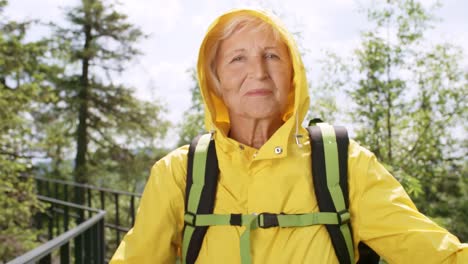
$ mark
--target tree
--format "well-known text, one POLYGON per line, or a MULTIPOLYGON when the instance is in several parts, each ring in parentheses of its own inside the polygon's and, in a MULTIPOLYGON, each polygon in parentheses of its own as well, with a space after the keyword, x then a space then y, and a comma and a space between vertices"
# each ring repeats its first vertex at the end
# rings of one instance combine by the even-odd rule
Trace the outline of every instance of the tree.
POLYGON ((448 227, 461 238, 467 240, 466 231, 448 219, 463 219, 454 217, 461 209, 454 208, 450 203, 467 196, 463 165, 466 149, 459 138, 452 137, 454 130, 462 129, 463 115, 467 110, 465 101, 467 86, 466 72, 462 71, 461 62, 462 54, 461 50, 447 43, 430 46, 425 44, 424 33, 431 28, 431 24, 434 20, 433 9, 439 7, 425 8, 419 1, 409 0, 394 0, 380 3, 366 10, 368 17, 374 27, 363 34, 362 46, 356 52, 357 72, 352 73, 354 77, 350 90, 350 94, 356 106, 352 112, 354 120, 359 127, 357 131, 357 140, 369 147, 387 167, 403 184, 421 210, 448 227))
POLYGON ((191 94, 191 105, 189 109, 185 111, 183 115, 184 119, 179 126, 180 129, 179 136, 178 146, 190 144, 193 138, 194 138, 205 130, 204 119, 204 107, 203 100, 201 95, 199 86, 197 81, 196 72, 195 68, 188 71, 191 74, 194 85, 190 88, 191 94))
MULTIPOLYGON (((57 34, 62 40, 61 47, 68 56, 69 65, 67 73, 58 83, 56 91, 59 101, 55 106, 55 113, 59 113, 60 120, 68 126, 61 125, 67 132, 71 130, 75 137, 76 143, 73 173, 76 182, 83 183, 91 183, 92 179, 89 173, 106 162, 102 160, 94 160, 88 162, 90 158, 113 159, 111 154, 132 155, 131 149, 136 149, 150 146, 154 148, 159 139, 163 137, 169 125, 161 116, 165 109, 159 101, 153 102, 142 101, 134 97, 132 89, 121 85, 115 84, 112 77, 123 72, 127 62, 140 53, 134 45, 145 36, 138 28, 127 22, 127 17, 123 14, 116 11, 114 5, 100 0, 82 0, 80 5, 68 11, 67 17, 70 24, 66 27, 57 27, 57 34), (95 156, 94 152, 109 153, 105 158, 101 155, 95 156)), ((82 194, 78 194, 75 200, 79 203, 83 202, 82 194)))
POLYGON ((468 197, 466 176, 467 176, 466 166, 468 150, 467 146, 463 144, 463 138, 453 136, 458 131, 467 131, 463 127, 464 120, 466 120, 467 106, 464 99, 467 95, 468 87, 468 80, 465 73, 461 67, 461 60, 463 56, 461 49, 449 44, 439 44, 428 52, 417 55, 415 70, 415 82, 420 88, 410 102, 412 107, 409 112, 412 124, 402 132, 409 135, 407 151, 400 154, 398 162, 404 171, 411 172, 421 183, 424 193, 416 201, 422 210, 453 230, 464 240, 468 240, 468 233, 462 223, 467 216, 466 204, 468 197))
POLYGON ((310 120, 315 118, 319 118, 328 123, 334 123, 338 118, 342 119, 345 112, 344 105, 338 106, 337 101, 344 98, 337 98, 343 95, 343 93, 339 93, 339 89, 347 84, 350 80, 350 76, 349 69, 343 58, 340 57, 332 51, 325 51, 325 58, 319 62, 322 73, 317 81, 309 83, 311 98, 311 100, 308 119, 310 120))
POLYGON ((3 9, 6 5, 7 1, 0 1, 0 63, 0 200, 0 259, 2 263, 31 249, 36 246, 39 231, 33 228, 32 221, 28 221, 36 212, 40 212, 44 207, 38 200, 34 192, 34 181, 29 177, 33 172, 32 158, 36 156, 40 139, 36 135, 35 121, 31 113, 54 100, 53 94, 50 93, 50 83, 45 79, 50 73, 57 73, 58 68, 51 66, 47 61, 50 54, 47 40, 26 42, 25 37, 33 21, 10 21, 2 15, 3 9))

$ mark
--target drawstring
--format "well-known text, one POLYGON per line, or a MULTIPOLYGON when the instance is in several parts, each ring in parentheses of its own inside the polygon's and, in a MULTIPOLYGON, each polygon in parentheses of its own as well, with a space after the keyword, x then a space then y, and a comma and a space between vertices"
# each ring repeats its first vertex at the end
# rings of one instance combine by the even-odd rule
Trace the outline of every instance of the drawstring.
POLYGON ((217 130, 212 129, 208 132, 211 134, 211 139, 210 137, 211 140, 214 139, 214 135, 216 131, 217 130))
POLYGON ((303 145, 300 141, 300 139, 304 136, 300 134, 299 133, 299 123, 298 114, 296 111, 296 115, 295 117, 296 121, 295 132, 294 137, 295 135, 295 141, 299 148, 302 148, 303 146, 303 145))
POLYGON ((216 131, 215 127, 212 121, 210 121, 209 124, 210 126, 208 127, 208 131, 211 135, 211 140, 215 139, 214 138, 214 134, 215 136, 216 131))

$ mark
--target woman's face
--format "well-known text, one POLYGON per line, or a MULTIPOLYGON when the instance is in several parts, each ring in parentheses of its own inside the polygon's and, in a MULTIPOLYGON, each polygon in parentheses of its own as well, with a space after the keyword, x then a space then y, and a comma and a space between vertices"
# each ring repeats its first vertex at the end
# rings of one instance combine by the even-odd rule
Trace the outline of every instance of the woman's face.
POLYGON ((292 86, 292 67, 289 53, 286 46, 280 39, 276 40, 273 34, 269 31, 261 31, 244 28, 233 33, 229 38, 221 41, 216 59, 216 70, 220 83, 220 93, 231 115, 236 115, 245 118, 263 119, 280 118, 285 110, 287 103, 287 99, 292 86))

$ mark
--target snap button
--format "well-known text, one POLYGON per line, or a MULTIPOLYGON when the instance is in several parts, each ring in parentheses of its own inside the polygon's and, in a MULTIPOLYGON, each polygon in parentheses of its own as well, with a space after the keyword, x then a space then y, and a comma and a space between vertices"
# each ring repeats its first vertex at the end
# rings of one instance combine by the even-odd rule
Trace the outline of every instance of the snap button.
POLYGON ((274 150, 276 154, 281 154, 283 150, 282 149, 281 147, 275 147, 275 150, 274 150))

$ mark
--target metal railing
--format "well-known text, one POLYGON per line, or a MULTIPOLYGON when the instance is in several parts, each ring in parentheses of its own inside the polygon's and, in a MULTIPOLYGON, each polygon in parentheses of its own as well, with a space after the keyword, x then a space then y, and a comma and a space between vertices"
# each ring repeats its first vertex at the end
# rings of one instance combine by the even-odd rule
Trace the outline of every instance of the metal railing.
MULTIPOLYGON (((80 191, 84 196, 84 201, 87 207, 92 208, 98 208, 107 212, 106 218, 104 222, 105 230, 104 234, 106 243, 106 253, 112 254, 117 248, 124 234, 128 232, 130 228, 134 225, 136 206, 141 198, 141 194, 113 190, 111 189, 98 187, 86 184, 81 184, 73 182, 39 177, 35 177, 37 185, 37 190, 38 194, 68 202, 74 202, 73 196, 80 191)), ((59 210, 55 210, 55 213, 64 213, 59 210)), ((109 259, 111 255, 107 255, 105 259, 109 259)))
MULTIPOLYGON (((38 195, 38 199, 51 205, 47 210, 45 219, 48 221, 49 233, 49 241, 30 251, 10 261, 6 264, 41 263, 65 263, 80 263, 100 264, 105 263, 104 219, 106 212, 104 211, 63 201, 48 197, 38 195), (55 213, 60 213, 64 216, 61 218, 56 217, 55 213), (59 219, 62 219, 61 223, 63 227, 59 227, 59 219), (85 220, 86 214, 88 211, 89 218, 85 220), (57 236, 53 238, 54 229, 57 236), (73 252, 72 256, 69 251, 73 252), (63 228, 63 232, 59 231, 63 228)), ((39 225, 42 225, 43 221, 42 216, 39 225)))

